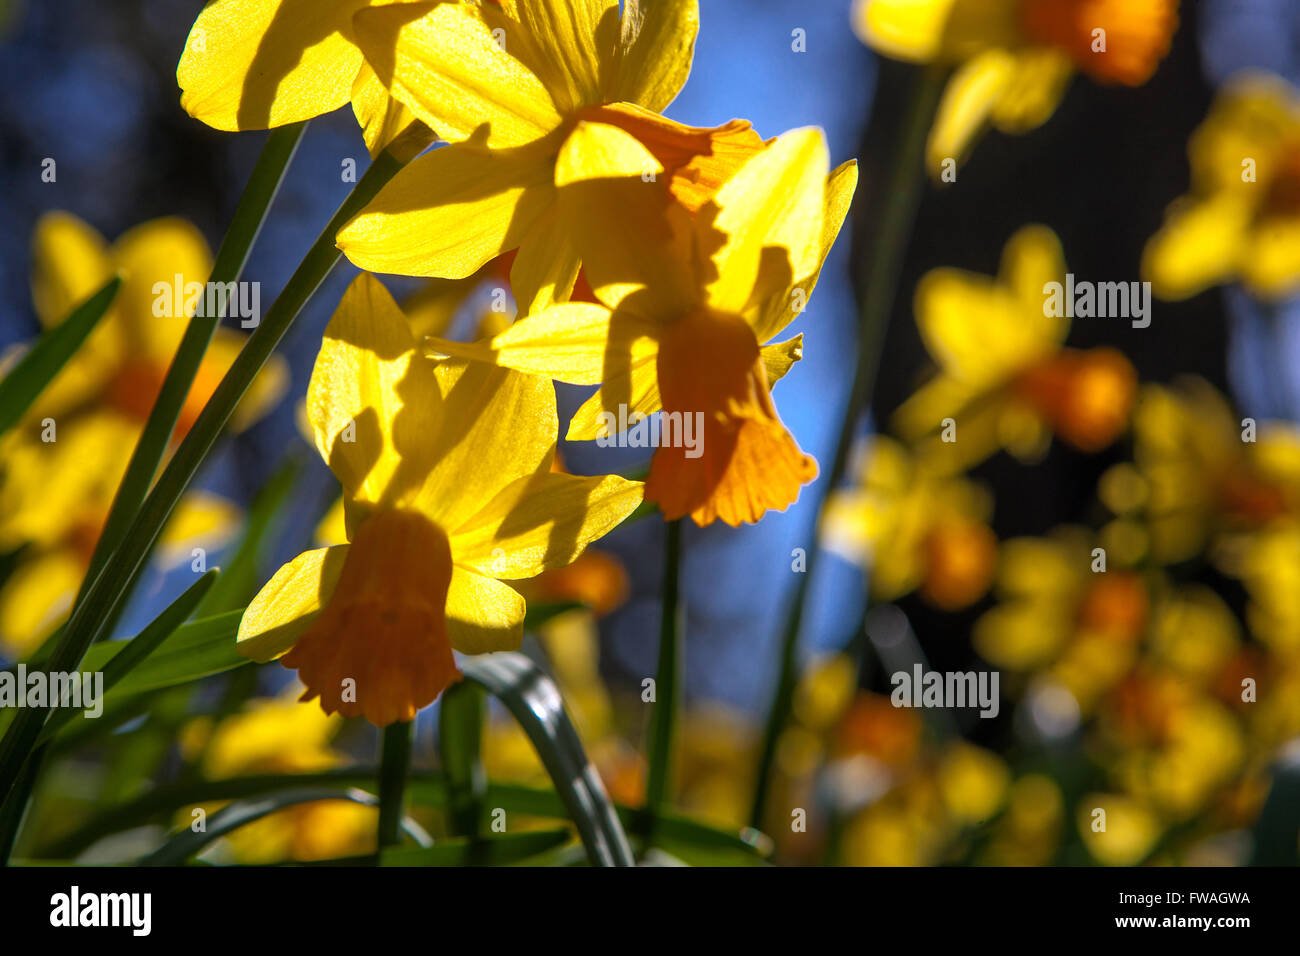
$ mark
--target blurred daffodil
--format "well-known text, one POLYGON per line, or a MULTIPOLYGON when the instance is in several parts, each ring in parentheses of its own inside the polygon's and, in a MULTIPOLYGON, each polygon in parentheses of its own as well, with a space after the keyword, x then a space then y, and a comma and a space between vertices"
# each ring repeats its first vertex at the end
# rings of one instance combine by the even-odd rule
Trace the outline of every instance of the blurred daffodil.
POLYGON ((1048 228, 1032 224, 1017 231, 1004 246, 999 274, 995 278, 951 268, 931 269, 916 286, 914 310, 922 341, 941 369, 896 411, 893 424, 903 439, 951 446, 945 450, 926 450, 932 460, 950 462, 955 471, 979 462, 1002 446, 1023 458, 1040 454, 1050 431, 1083 451, 1095 452, 1111 443, 1127 425, 1136 389, 1136 374, 1129 360, 1112 348, 1096 348, 1084 351, 1062 348, 1070 320, 1048 306, 1049 284, 1065 281, 1065 266, 1059 240, 1048 228))
POLYGON ((306 685, 305 699, 319 697, 325 712, 365 717, 378 726, 409 720, 459 677, 452 652, 478 653, 519 647, 525 610, 524 597, 500 580, 527 578, 568 563, 636 508, 642 497, 641 485, 615 477, 581 478, 549 472, 558 429, 552 383, 479 363, 435 362, 419 354, 406 318, 375 278, 362 274, 349 288, 329 325, 309 386, 307 408, 318 449, 344 487, 348 544, 308 551, 280 569, 249 606, 240 625, 239 648, 245 655, 262 661, 281 656, 306 685))
POLYGON ((1221 90, 1204 122, 1193 134, 1188 145, 1192 191, 1171 206, 1164 226, 1147 242, 1141 269, 1158 297, 1181 300, 1217 284, 1238 280, 1258 297, 1273 300, 1300 290, 1300 92, 1278 76, 1250 72, 1233 79, 1221 90))
POLYGON ((434 134, 385 88, 363 56, 353 25, 354 14, 363 8, 407 2, 411 0, 344 0, 322 3, 312 0, 210 0, 191 27, 175 76, 182 91, 181 106, 192 116, 217 129, 229 131, 270 129, 322 115, 351 102, 372 157, 393 143, 409 159, 432 141, 434 134))
MULTIPOLYGON (((491 258, 518 249, 510 271, 513 292, 523 315, 569 299, 582 262, 573 224, 557 206, 558 162, 589 145, 572 141, 576 129, 593 122, 613 126, 636 138, 648 153, 638 161, 635 176, 664 177, 678 201, 695 209, 746 159, 764 146, 747 122, 734 121, 713 130, 687 127, 661 116, 690 73, 698 16, 696 0, 667 3, 624 1, 621 19, 618 0, 510 0, 498 6, 463 2, 397 5, 361 11, 354 19, 357 41, 391 93, 452 145, 429 152, 398 174, 336 238, 345 255, 359 267, 378 272, 455 278, 471 274, 491 258)), ((584 164, 597 166, 603 154, 586 150, 584 164)))
POLYGON ((1231 540, 1234 536, 1258 530, 1284 517, 1300 515, 1300 431, 1291 422, 1239 420, 1223 396, 1202 379, 1186 378, 1170 386, 1148 384, 1140 391, 1133 418, 1134 462, 1115 466, 1104 475, 1099 487, 1103 502, 1117 515, 1116 528, 1129 528, 1115 538, 1134 541, 1133 559, 1149 556, 1163 565, 1185 561, 1206 550, 1230 573, 1243 547, 1231 540))
MULTIPOLYGON (((260 774, 297 774, 321 772, 347 764, 347 756, 330 746, 342 723, 341 717, 324 714, 318 707, 296 702, 292 688, 290 694, 275 698, 260 698, 249 701, 241 711, 213 725, 209 717, 192 722, 181 735, 182 750, 198 762, 204 779, 213 781, 260 774)), ((311 861, 373 853, 377 828, 377 809, 345 800, 323 800, 298 804, 256 820, 229 833, 223 841, 233 858, 241 864, 261 864, 288 860, 311 861)), ((220 805, 203 806, 204 813, 213 813, 220 805)), ((186 825, 192 823, 193 810, 184 815, 186 825)))
POLYGON ((963 478, 937 473, 923 457, 911 455, 902 444, 881 435, 872 438, 854 484, 830 494, 822 517, 822 544, 830 550, 870 569, 871 596, 877 601, 891 601, 918 588, 925 599, 943 610, 958 610, 980 599, 993 581, 997 557, 997 540, 988 523, 992 510, 991 497, 982 488, 963 478))
POLYGON ((694 215, 672 199, 662 182, 641 180, 640 171, 656 161, 638 141, 617 127, 585 122, 568 138, 557 167, 561 207, 579 227, 576 238, 597 303, 567 303, 533 314, 489 341, 471 346, 431 339, 434 353, 463 355, 572 383, 603 386, 579 410, 568 427, 569 440, 612 438, 634 419, 662 410, 666 437, 658 441, 645 491, 669 521, 690 514, 697 524, 757 522, 768 509, 785 509, 816 474, 816 462, 804 455, 776 413, 769 390, 801 354, 801 337, 766 345, 802 311, 846 213, 856 181, 856 164, 848 163, 828 175, 828 156, 822 133, 812 129, 789 132, 755 155, 694 215))
POLYGON ((1178 0, 857 0, 852 23, 862 40, 883 55, 910 62, 947 64, 956 67, 941 101, 927 143, 927 167, 936 177, 943 172, 945 161, 960 162, 984 128, 990 124, 1006 134, 1021 134, 1042 125, 1056 109, 1076 68, 1100 83, 1145 84, 1167 51, 1177 24, 1178 0))

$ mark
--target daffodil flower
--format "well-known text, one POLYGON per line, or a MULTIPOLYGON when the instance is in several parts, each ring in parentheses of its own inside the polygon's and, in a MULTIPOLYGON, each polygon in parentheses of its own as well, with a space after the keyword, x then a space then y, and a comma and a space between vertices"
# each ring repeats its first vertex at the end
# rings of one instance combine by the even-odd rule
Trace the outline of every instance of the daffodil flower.
POLYGON ((1300 291, 1300 92, 1279 77, 1250 72, 1234 79, 1220 92, 1205 120, 1189 140, 1192 191, 1171 205, 1163 228, 1149 240, 1143 255, 1142 271, 1157 296, 1169 300, 1184 299, 1215 285, 1239 279, 1252 294, 1272 301, 1300 291))
POLYGON ((854 484, 830 493, 822 517, 821 541, 826 548, 870 570, 871 597, 879 601, 892 601, 916 589, 934 606, 951 611, 968 606, 983 596, 992 582, 996 567, 997 539, 988 523, 993 509, 989 494, 971 481, 937 472, 895 440, 879 435, 873 438, 854 484))
POLYGON ((348 544, 307 551, 279 570, 246 609, 238 635, 239 652, 260 662, 282 656, 307 687, 303 700, 319 697, 325 712, 365 717, 377 726, 409 720, 459 677, 452 650, 473 654, 517 648, 522 638, 525 599, 500 579, 524 579, 573 561, 587 545, 622 521, 642 500, 642 485, 613 476, 589 478, 550 473, 558 424, 551 382, 478 363, 436 362, 421 355, 403 314, 377 280, 364 273, 350 286, 327 329, 308 389, 307 411, 318 449, 344 487, 348 544))
POLYGON ((1048 283, 1063 283, 1066 271, 1059 241, 1046 226, 1026 226, 1013 235, 1003 250, 1000 272, 996 278, 950 268, 931 269, 917 285, 914 303, 916 322, 926 348, 941 368, 939 374, 920 387, 896 412, 892 423, 901 437, 910 442, 929 436, 926 456, 933 461, 948 461, 953 472, 977 463, 1002 446, 1027 459, 1041 453, 1052 431, 1082 451, 1097 451, 1111 443, 1126 426, 1136 390, 1136 375, 1130 362, 1115 349, 1074 350, 1062 348, 1070 320, 1045 307, 1048 283))
POLYGON ((352 23, 355 12, 366 7, 408 2, 402 0, 210 0, 193 24, 177 69, 177 82, 182 91, 181 106, 187 113, 214 128, 225 131, 258 130, 279 127, 328 113, 350 102, 372 158, 390 145, 405 158, 413 157, 433 140, 433 133, 387 91, 368 64, 355 40, 352 23))
POLYGON ((354 20, 355 36, 376 73, 395 96, 452 145, 428 152, 399 173, 337 237, 339 247, 354 264, 374 272, 455 278, 471 275, 491 258, 518 249, 509 278, 522 315, 568 300, 582 262, 573 241, 574 226, 557 209, 557 162, 579 124, 587 120, 617 126, 638 139, 650 153, 637 175, 666 177, 677 200, 695 209, 746 159, 764 145, 747 123, 736 120, 715 129, 688 128, 658 114, 673 100, 689 74, 698 20, 696 0, 652 3, 626 0, 620 19, 618 0, 507 0, 498 6, 461 2, 393 6, 359 11, 354 20))
POLYGON ((640 170, 655 160, 641 143, 617 126, 584 122, 569 136, 557 165, 561 212, 571 220, 597 303, 564 303, 527 317, 488 342, 469 345, 430 339, 432 351, 475 358, 577 384, 604 384, 569 423, 569 440, 589 440, 618 431, 611 420, 664 410, 666 420, 682 425, 698 415, 703 428, 693 451, 684 440, 662 441, 653 459, 645 493, 670 521, 689 514, 699 524, 757 522, 768 509, 785 509, 816 474, 816 463, 802 452, 777 415, 769 390, 800 355, 801 338, 767 345, 803 308, 845 216, 856 181, 856 164, 849 162, 828 176, 828 156, 822 133, 811 129, 790 132, 753 157, 694 216, 659 182, 642 180, 640 170))
POLYGON ((858 0, 853 15, 854 28, 863 41, 884 56, 911 62, 955 65, 932 126, 926 150, 926 165, 934 177, 943 174, 946 161, 959 162, 988 123, 1006 134, 1022 134, 1043 124, 1056 109, 1076 68, 1098 82, 1144 85, 1168 50, 1177 22, 1178 0, 858 0))

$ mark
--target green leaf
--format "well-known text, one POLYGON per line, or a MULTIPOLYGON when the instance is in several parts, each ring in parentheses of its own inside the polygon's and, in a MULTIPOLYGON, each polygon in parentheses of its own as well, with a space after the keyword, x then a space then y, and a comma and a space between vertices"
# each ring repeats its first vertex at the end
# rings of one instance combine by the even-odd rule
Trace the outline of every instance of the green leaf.
POLYGON ((592 866, 632 866, 635 862, 620 820, 607 795, 596 769, 588 761, 578 736, 565 710, 558 690, 548 676, 522 654, 506 652, 469 657, 462 664, 462 670, 467 678, 481 685, 503 702, 528 735, 578 830, 592 866))
MULTIPOLYGON (((386 850, 381 853, 379 863, 383 866, 423 867, 458 866, 486 866, 514 864, 562 846, 572 840, 572 831, 568 828, 524 832, 485 838, 454 838, 442 840, 427 848, 409 848, 386 850)), ((364 862, 346 860, 341 863, 364 862)))
MULTIPOLYGON (((123 645, 100 667, 85 667, 86 671, 102 671, 102 688, 106 692, 115 687, 130 675, 135 668, 152 655, 167 638, 173 635, 215 583, 217 572, 213 570, 206 573, 171 604, 135 638, 122 642, 113 642, 123 645)), ((86 719, 84 711, 62 708, 53 712, 42 731, 38 744, 43 743, 76 716, 86 719)), ((106 698, 99 702, 106 707, 106 698)))
MULTIPOLYGON (((176 629, 159 647, 122 679, 114 691, 122 696, 173 686, 227 671, 252 662, 235 651, 235 640, 242 611, 233 611, 187 623, 176 629)), ((93 664, 102 660, 105 667, 132 642, 124 640, 103 643, 95 646, 85 659, 87 669, 94 669, 93 664)))
POLYGON ((20 421, 43 390, 64 367, 106 313, 121 286, 121 278, 115 276, 74 310, 66 319, 44 333, 40 339, 0 381, 0 434, 4 433, 20 421))

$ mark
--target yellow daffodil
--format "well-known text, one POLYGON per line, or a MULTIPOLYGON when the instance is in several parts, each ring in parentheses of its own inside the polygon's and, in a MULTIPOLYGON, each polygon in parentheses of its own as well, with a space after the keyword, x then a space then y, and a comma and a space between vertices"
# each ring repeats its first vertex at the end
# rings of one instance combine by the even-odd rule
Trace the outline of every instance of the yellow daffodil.
POLYGON ((1177 24, 1178 0, 857 0, 852 21, 861 40, 885 56, 909 62, 947 64, 956 67, 940 102, 925 151, 927 168, 937 177, 944 172, 945 162, 960 162, 987 124, 1009 134, 1023 133, 1042 125, 1056 109, 1076 68, 1100 83, 1145 84, 1167 51, 1177 24))
POLYGON ((976 651, 994 666, 1020 675, 1038 671, 1055 685, 1068 690, 1084 712, 1091 711, 1100 695, 1115 685, 1133 666, 1151 614, 1148 585, 1138 573, 1118 567, 1099 572, 1088 534, 1078 529, 1063 529, 1050 538, 1015 538, 1003 543, 995 592, 1000 602, 977 620, 971 640, 976 651))
MULTIPOLYGON (((49 443, 22 441, 8 445, 0 489, 0 552, 24 548, 17 564, 0 588, 0 651, 19 659, 35 649, 66 617, 85 573, 140 431, 138 424, 112 410, 99 410, 73 417, 56 432, 58 439, 49 443)), ((239 521, 239 509, 219 496, 192 490, 182 500, 162 533, 160 560, 166 566, 192 561, 192 547, 217 548, 229 540, 239 521)))
POLYGON ((338 233, 338 245, 352 262, 370 271, 455 278, 470 275, 491 258, 518 249, 509 274, 522 315, 568 299, 581 267, 574 226, 557 206, 557 158, 574 153, 572 137, 579 124, 595 122, 618 127, 641 142, 649 154, 635 171, 636 176, 663 176, 680 202, 695 209, 746 159, 764 145, 746 122, 734 121, 715 129, 687 128, 658 114, 672 101, 689 74, 699 17, 695 0, 658 3, 626 0, 620 19, 618 0, 510 0, 498 6, 463 2, 399 5, 359 11, 354 20, 356 39, 377 74, 394 95, 451 145, 424 155, 393 178, 364 211, 338 233))
POLYGON ((523 596, 499 580, 527 578, 570 562, 592 541, 619 523, 641 502, 642 485, 615 477, 581 478, 549 472, 558 430, 552 383, 479 363, 435 362, 420 355, 404 315, 376 279, 362 274, 349 288, 327 329, 309 386, 307 408, 318 449, 344 487, 349 544, 308 551, 280 569, 247 608, 239 630, 239 651, 260 662, 281 656, 306 685, 305 699, 319 697, 325 712, 365 717, 378 726, 409 720, 459 677, 452 652, 479 653, 519 647, 525 608, 523 596))
POLYGON ((786 134, 745 163, 694 216, 671 196, 663 181, 643 181, 639 172, 656 161, 641 143, 618 127, 584 122, 568 137, 557 166, 561 208, 578 229, 575 236, 597 302, 563 304, 535 313, 487 342, 470 346, 430 339, 432 351, 475 358, 572 383, 603 385, 570 422, 568 439, 587 441, 626 429, 633 413, 643 416, 663 409, 665 426, 678 434, 658 443, 645 491, 670 521, 690 514, 697 524, 756 522, 768 509, 785 509, 816 474, 816 463, 802 452, 777 415, 769 390, 800 355, 801 337, 767 345, 803 308, 845 216, 856 181, 856 165, 850 162, 827 176, 828 158, 822 133, 809 129, 786 134), (686 430, 698 422, 694 441, 687 441, 686 430))
POLYGON ((978 463, 1002 446, 1024 458, 1041 453, 1049 430, 1076 447, 1092 453, 1110 444, 1127 424, 1136 388, 1136 373, 1127 359, 1113 348, 1074 350, 1061 347, 1071 320, 1048 307, 1049 283, 1065 282, 1065 267, 1060 244, 1052 230, 1032 224, 1017 231, 1004 247, 999 275, 995 278, 951 268, 931 269, 916 286, 914 310, 922 340, 941 370, 901 406, 894 415, 893 425, 903 439, 951 447, 925 450, 932 460, 951 463, 955 470, 978 463))
MULTIPOLYGON (((346 765, 347 756, 329 745, 343 723, 341 717, 325 715, 319 708, 294 701, 296 690, 283 696, 250 700, 242 711, 213 726, 210 718, 201 718, 186 727, 181 739, 182 751, 198 761, 204 779, 215 781, 250 775, 315 773, 346 765)), ((243 864, 260 864, 286 860, 311 861, 373 853, 377 829, 377 809, 345 800, 325 800, 296 804, 233 831, 223 839, 235 860, 243 864)), ((182 816, 186 827, 193 823, 192 809, 182 816)), ((213 814, 220 805, 203 806, 204 813, 213 814)))
POLYGON ((1143 861, 1154 847, 1163 830, 1159 817, 1141 802, 1125 795, 1092 793, 1081 797, 1076 810, 1076 822, 1085 847, 1099 863, 1109 866, 1131 866, 1143 861))
POLYGON ((1300 291, 1300 93, 1283 79, 1269 74, 1249 73, 1231 80, 1220 92, 1203 124, 1193 133, 1187 149, 1191 168, 1191 192, 1170 206, 1164 226, 1148 241, 1141 268, 1155 295, 1170 300, 1184 299, 1212 286, 1236 280, 1257 296, 1272 300, 1300 291))
POLYGON ((946 610, 959 610, 982 597, 992 582, 997 560, 997 539, 988 524, 993 505, 987 492, 968 480, 935 471, 922 457, 911 455, 904 446, 884 436, 873 437, 855 484, 830 494, 822 517, 822 543, 830 550, 869 569, 872 599, 890 602, 918 588, 931 604, 946 610))
POLYGON ((182 91, 181 105, 189 114, 216 129, 229 131, 270 129, 319 116, 351 102, 372 157, 391 144, 408 159, 433 141, 433 133, 388 92, 367 63, 355 38, 352 16, 363 8, 411 1, 401 0, 210 0, 194 22, 177 68, 177 82, 182 91))
POLYGON ((1202 379, 1186 378, 1171 386, 1147 385, 1141 390, 1133 418, 1134 462, 1115 466, 1105 474, 1099 488, 1103 502, 1117 515, 1115 540, 1133 541, 1130 561, 1148 555, 1163 565, 1185 561, 1212 545, 1213 556, 1227 571, 1242 548, 1233 546, 1232 537, 1258 530, 1279 519, 1300 514, 1300 431, 1292 423, 1243 421, 1216 390, 1202 379))
MULTIPOLYGON (((193 225, 179 217, 150 220, 127 231, 111 246, 89 225, 69 213, 51 212, 39 219, 33 238, 32 295, 41 325, 51 328, 117 273, 124 278, 117 298, 88 340, 42 393, 25 420, 25 431, 36 435, 46 417, 59 421, 88 407, 109 407, 141 423, 146 419, 186 329, 190 311, 212 299, 205 289, 198 297, 193 290, 207 282, 213 264, 207 242, 193 225)), ((243 346, 244 334, 224 327, 217 330, 180 414, 175 438, 184 436, 243 346)), ((266 365, 239 406, 232 423, 237 430, 257 420, 277 402, 287 385, 287 369, 278 359, 266 365)))

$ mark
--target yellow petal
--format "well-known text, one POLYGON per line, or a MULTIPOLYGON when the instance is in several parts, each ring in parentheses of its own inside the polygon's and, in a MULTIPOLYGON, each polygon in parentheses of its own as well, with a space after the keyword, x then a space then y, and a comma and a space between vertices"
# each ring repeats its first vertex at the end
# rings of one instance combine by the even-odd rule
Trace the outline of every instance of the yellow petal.
POLYGON ((435 373, 441 397, 431 422, 426 422, 418 437, 427 445, 433 464, 425 468, 423 484, 410 502, 443 528, 457 528, 515 479, 548 472, 553 458, 558 426, 554 387, 551 381, 478 362, 447 360, 436 363, 435 373))
POLYGON ((1300 218, 1277 218, 1262 220, 1248 239, 1241 266, 1242 279, 1252 292, 1264 298, 1276 300, 1291 295, 1300 285, 1300 218))
POLYGON ((107 245, 99 233, 79 218, 68 213, 57 211, 43 214, 37 222, 32 239, 32 293, 34 306, 42 325, 49 328, 63 321, 73 309, 92 295, 113 275, 114 269, 107 245))
POLYGON ((391 95, 368 64, 363 63, 357 74, 351 94, 353 111, 362 129, 362 134, 372 160, 388 147, 401 160, 410 161, 434 141, 436 135, 405 106, 391 95))
POLYGON ((193 25, 177 68, 177 81, 182 91, 181 106, 192 116, 219 130, 267 129, 307 119, 333 110, 348 102, 355 77, 364 59, 352 36, 352 15, 371 0, 334 0, 325 4, 311 0, 218 0, 205 6, 193 25))
MULTIPOLYGON (((281 356, 273 354, 256 376, 236 408, 230 422, 230 429, 237 433, 245 430, 265 417, 288 392, 290 381, 288 365, 281 356)), ((246 344, 246 336, 233 330, 219 327, 205 355, 199 378, 215 384, 225 375, 246 344)), ((187 403, 199 397, 192 391, 187 403)), ((202 397, 204 404, 210 395, 202 397)))
POLYGON ((308 388, 307 409, 317 447, 351 498, 373 504, 395 502, 418 485, 432 464, 434 452, 429 440, 439 408, 439 392, 431 361, 416 353, 415 344, 402 313, 385 288, 373 276, 363 273, 350 285, 327 328, 308 388))
POLYGON ((1034 330, 1028 334, 1035 339, 1059 342, 1064 341, 1067 320, 1063 318, 1040 317, 1045 296, 1044 286, 1051 282, 1063 282, 1066 271, 1064 256, 1059 239, 1051 229, 1043 225, 1031 224, 1017 230, 1005 244, 1000 263, 999 278, 1022 302, 1026 312, 1026 321, 1034 330))
POLYGON ((773 385, 787 374, 794 364, 803 358, 803 337, 802 333, 785 342, 762 346, 760 352, 769 386, 773 385))
POLYGON ((279 569, 248 606, 241 619, 236 646, 240 654, 258 662, 269 661, 289 651, 328 601, 336 586, 347 555, 348 544, 305 552, 279 569))
POLYGON ((958 68, 949 81, 940 100, 926 145, 926 167, 933 177, 939 177, 951 160, 961 163, 1015 77, 1017 60, 1013 54, 1001 49, 991 49, 973 58, 958 68))
POLYGON ((459 566, 454 566, 447 598, 447 633, 453 648, 464 654, 477 654, 518 649, 522 642, 526 606, 524 598, 509 585, 459 566))
POLYGON ((1243 161, 1249 158, 1255 161, 1258 182, 1265 182, 1271 171, 1292 151, 1300 120, 1300 101, 1293 87, 1275 74, 1248 71, 1231 78, 1218 94, 1206 118, 1189 139, 1188 150, 1194 190, 1204 195, 1224 188, 1256 194, 1261 185, 1242 181, 1243 161))
POLYGON ((672 200, 659 162, 635 137, 610 124, 581 122, 565 141, 556 164, 555 178, 563 222, 573 233, 573 240, 583 259, 585 274, 598 299, 614 308, 635 294, 636 311, 647 316, 668 317, 690 309, 699 301, 698 281, 694 273, 689 214, 672 200), (610 242, 611 233, 625 237, 622 241, 610 242))
POLYGON ((701 247, 711 250, 722 237, 722 245, 712 256, 718 275, 708 288, 710 304, 719 309, 742 313, 760 279, 760 266, 764 273, 764 286, 788 288, 799 278, 813 274, 819 265, 829 157, 823 132, 810 128, 783 133, 771 146, 755 155, 719 190, 715 201, 718 211, 711 224, 704 210, 696 217, 702 231, 701 247))
POLYGON ((817 267, 811 275, 798 277, 798 281, 778 295, 768 298, 752 323, 759 343, 768 342, 793 321, 807 305, 814 291, 826 258, 831 251, 849 211, 857 183, 858 173, 856 160, 849 160, 833 171, 827 180, 820 249, 817 267))
POLYGON ((502 366, 575 384, 597 384, 626 371, 630 363, 644 360, 653 353, 657 325, 623 313, 612 313, 602 306, 586 303, 567 303, 542 311, 516 323, 490 341, 490 348, 496 362, 502 366))
POLYGON ((606 99, 610 101, 627 101, 661 113, 675 98, 689 76, 699 24, 698 0, 681 0, 677 2, 657 2, 653 0, 624 0, 615 82, 606 99))
POLYGON ((642 502, 643 485, 614 476, 586 477, 552 473, 536 477, 520 479, 501 491, 484 509, 451 534, 452 553, 457 564, 497 578, 516 579, 532 577, 546 570, 570 564, 592 542, 622 522, 642 502))
POLYGON ((13 571, 0 589, 0 647, 6 656, 21 659, 37 649, 40 645, 67 616, 87 567, 72 549, 57 549, 25 560, 13 571))
POLYGON ((536 222, 520 244, 519 252, 510 270, 510 281, 520 318, 569 299, 582 264, 571 231, 562 220, 557 205, 553 205, 536 222))
POLYGON ((1181 300, 1234 277, 1246 251, 1246 238, 1252 213, 1250 206, 1239 193, 1222 191, 1204 200, 1184 200, 1171 209, 1162 228, 1148 241, 1142 255, 1141 272, 1143 279, 1152 283, 1152 291, 1157 297, 1167 300, 1181 300))
POLYGON ((546 61, 555 65, 548 73, 549 88, 557 106, 566 112, 584 105, 594 105, 603 101, 602 91, 613 71, 613 57, 619 30, 618 0, 526 0, 516 5, 521 25, 532 37, 546 61))
MULTIPOLYGON (((399 4, 360 11, 354 19, 357 40, 377 75, 392 94, 433 130, 451 143, 467 139, 481 129, 479 143, 493 147, 517 146, 541 138, 561 124, 561 117, 544 83, 521 61, 501 46, 483 12, 469 3, 440 3, 436 5, 399 4)), ((521 34, 506 31, 498 36, 507 48, 527 42, 521 34)))
POLYGON ((909 62, 955 61, 967 58, 988 46, 1014 44, 1020 33, 1017 22, 1018 0, 985 0, 973 3, 968 0, 856 0, 851 23, 862 41, 884 55, 909 62))
POLYGON ((554 198, 552 165, 537 148, 486 151, 470 145, 454 145, 432 150, 403 169, 337 234, 337 244, 351 262, 368 271, 459 279, 471 275, 493 257, 517 247, 554 198))
POLYGON ((240 526, 242 515, 241 509, 231 501, 207 492, 196 490, 187 493, 178 504, 161 535, 159 559, 166 567, 191 562, 193 548, 216 550, 229 543, 240 526))
POLYGON ((317 525, 314 534, 314 539, 317 544, 328 547, 328 546, 346 543, 347 539, 344 500, 341 496, 333 503, 317 525))
POLYGON ((192 223, 176 216, 146 221, 124 233, 113 243, 112 256, 124 279, 117 301, 131 359, 145 358, 166 366, 174 355, 187 325, 188 314, 176 314, 176 288, 180 288, 182 305, 197 290, 207 299, 205 286, 212 269, 211 253, 204 237, 192 223))
POLYGON ((566 441, 594 440, 606 431, 602 412, 619 417, 620 406, 626 407, 629 421, 634 414, 647 416, 662 409, 658 385, 656 362, 658 352, 657 343, 645 356, 632 362, 630 366, 617 368, 605 378, 603 384, 578 410, 569 423, 566 441))
POLYGON ((1073 66, 1068 56, 1054 49, 1045 47, 1030 47, 1017 52, 1013 73, 1002 94, 993 105, 992 122, 995 127, 1008 134, 1020 134, 1038 127, 1048 119, 1058 106, 1073 75, 1073 66))

